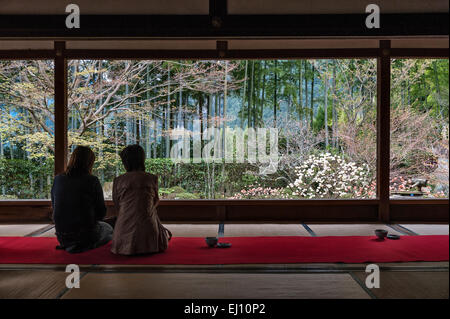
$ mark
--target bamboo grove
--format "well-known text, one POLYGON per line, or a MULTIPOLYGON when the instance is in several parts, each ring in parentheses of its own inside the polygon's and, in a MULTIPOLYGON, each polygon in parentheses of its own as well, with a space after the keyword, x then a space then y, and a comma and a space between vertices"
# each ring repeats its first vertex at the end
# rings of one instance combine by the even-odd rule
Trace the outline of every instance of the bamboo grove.
MULTIPOLYGON (((123 172, 118 154, 125 145, 140 144, 146 151, 148 170, 159 175, 161 197, 172 199, 220 198, 238 199, 293 198, 371 198, 375 196, 376 134, 376 61, 372 59, 298 60, 174 61, 70 60, 68 64, 68 131, 70 152, 76 145, 89 145, 96 153, 95 173, 104 185, 105 196, 109 197, 112 179, 123 172), (204 135, 208 128, 214 128, 222 136, 227 129, 240 130, 245 141, 249 142, 252 132, 262 128, 276 129, 277 135, 277 170, 261 174, 261 164, 250 161, 246 152, 244 162, 229 163, 220 157, 212 162, 177 162, 171 151, 177 141, 172 136, 178 129, 192 135, 196 129, 200 132, 200 145, 203 149, 207 143, 204 135)), ((414 180, 420 178, 428 180, 421 197, 448 197, 448 60, 409 59, 392 61, 391 114, 391 191, 393 195, 413 191, 414 180)), ((52 181, 54 145, 54 69, 52 60, 21 61, 0 61, 0 199, 47 198, 52 181)))

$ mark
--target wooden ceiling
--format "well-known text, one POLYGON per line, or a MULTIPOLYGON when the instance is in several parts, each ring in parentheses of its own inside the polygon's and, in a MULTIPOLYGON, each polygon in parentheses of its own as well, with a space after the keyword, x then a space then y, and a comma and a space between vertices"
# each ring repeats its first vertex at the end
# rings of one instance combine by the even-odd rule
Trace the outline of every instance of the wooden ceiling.
POLYGON ((68 4, 76 3, 80 8, 81 14, 124 15, 131 15, 136 14, 143 15, 207 15, 209 11, 209 0, 115 0, 41 0, 37 1, 23 0, 0 0, 0 14, 36 14, 43 15, 50 14, 52 15, 65 14, 65 9, 68 4))
MULTIPOLYGON (((366 48, 378 48, 379 44, 379 39, 359 39, 272 39, 268 40, 236 39, 228 40, 228 49, 233 50, 259 50, 298 49, 331 49, 366 48)), ((110 40, 97 40, 70 40, 66 42, 66 49, 81 49, 104 50, 111 49, 126 50, 216 50, 216 40, 184 40, 180 39, 174 40, 110 40)), ((449 41, 448 37, 423 38, 417 37, 418 38, 400 39, 392 39, 391 44, 392 48, 421 48, 448 49, 449 45, 449 41)), ((8 39, 10 40, 0 40, 0 50, 52 50, 54 47, 54 41, 50 40, 8 39)))
MULTIPOLYGON (((372 2, 364 0, 245 0, 228 0, 228 14, 240 14, 351 14, 364 13, 366 6, 370 3, 375 3, 379 5, 382 13, 439 13, 448 12, 449 4, 447 0, 380 0, 372 2)), ((75 3, 80 7, 82 14, 118 14, 125 15, 140 14, 198 15, 209 14, 209 0, 93 0, 41 0, 37 1, 21 0, 0 0, 0 14, 65 14, 65 8, 68 4, 75 3)))
POLYGON ((364 22, 367 15, 365 11, 367 0, 171 0, 41 0, 37 1, 21 0, 0 0, 0 50, 53 50, 55 40, 66 40, 66 49, 121 50, 212 50, 216 48, 216 40, 227 40, 229 50, 327 49, 354 48, 378 48, 379 40, 389 39, 393 48, 415 48, 448 49, 448 12, 449 4, 447 0, 376 0, 381 10, 381 29, 367 29, 364 22), (81 14, 81 29, 67 29, 65 25, 65 6, 74 2, 79 5, 81 14))

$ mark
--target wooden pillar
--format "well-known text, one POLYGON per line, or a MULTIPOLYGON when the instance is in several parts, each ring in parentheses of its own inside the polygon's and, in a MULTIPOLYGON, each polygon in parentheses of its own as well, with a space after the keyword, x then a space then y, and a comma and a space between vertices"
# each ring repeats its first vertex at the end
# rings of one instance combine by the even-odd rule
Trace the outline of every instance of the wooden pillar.
POLYGON ((379 201, 379 211, 378 213, 379 221, 388 222, 390 218, 389 215, 389 201, 390 193, 389 189, 390 173, 390 97, 391 73, 390 40, 380 40, 380 54, 377 60, 377 193, 379 201))
POLYGON ((224 222, 226 221, 226 206, 216 206, 216 220, 223 223, 224 222))
POLYGON ((67 123, 68 125, 67 92, 67 61, 64 55, 65 46, 65 42, 61 41, 57 41, 54 45, 55 50, 54 69, 54 139, 55 155, 55 175, 64 172, 67 164, 68 154, 67 123))
POLYGON ((218 29, 222 27, 223 21, 225 17, 227 14, 227 0, 209 0, 209 14, 211 18, 211 23, 214 28, 218 29))
POLYGON ((225 57, 228 50, 228 41, 217 41, 216 44, 216 49, 218 52, 219 59, 220 58, 224 58, 225 57))

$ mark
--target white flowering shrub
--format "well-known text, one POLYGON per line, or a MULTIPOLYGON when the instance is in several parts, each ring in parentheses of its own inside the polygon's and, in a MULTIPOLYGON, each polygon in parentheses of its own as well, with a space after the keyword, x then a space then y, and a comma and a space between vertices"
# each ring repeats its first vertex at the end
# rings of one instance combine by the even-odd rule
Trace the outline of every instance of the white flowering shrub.
POLYGON ((283 188, 278 188, 264 187, 257 185, 249 185, 248 189, 244 189, 237 193, 233 196, 228 199, 289 199, 288 195, 285 193, 283 188))
POLYGON ((366 164, 359 165, 354 162, 348 161, 338 155, 333 155, 329 153, 320 153, 322 154, 309 156, 303 164, 295 168, 296 180, 289 185, 293 196, 297 196, 303 198, 370 198, 375 196, 375 184, 372 180, 372 175, 368 165, 366 164))

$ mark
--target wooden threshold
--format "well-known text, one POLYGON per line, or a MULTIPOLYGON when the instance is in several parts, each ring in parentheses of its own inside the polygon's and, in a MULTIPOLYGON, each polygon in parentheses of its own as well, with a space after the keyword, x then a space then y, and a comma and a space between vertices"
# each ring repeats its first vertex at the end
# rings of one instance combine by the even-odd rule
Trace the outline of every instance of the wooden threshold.
MULTIPOLYGON (((372 200, 367 200, 219 200, 161 200, 158 213, 163 222, 259 222, 263 223, 290 222, 320 222, 341 223, 364 222, 379 222, 379 200, 372 200)), ((389 200, 390 222, 449 222, 449 200, 435 200, 389 200)), ((0 223, 50 223, 52 211, 50 200, 25 200, 23 201, 0 201, 0 223)), ((115 216, 117 213, 112 201, 106 201, 109 216, 115 216)))
MULTIPOLYGON (((292 273, 306 273, 364 271, 369 263, 346 264, 340 263, 306 263, 304 264, 254 264, 202 265, 80 265, 80 271, 99 272, 145 273, 148 272, 172 272, 176 273, 181 272, 187 273, 210 272, 218 273, 235 272, 239 273, 254 272, 281 273, 291 272, 292 273)), ((378 263, 381 271, 419 271, 440 272, 449 270, 449 263, 448 262, 416 262, 394 263, 378 263)), ((0 264, 0 271, 5 270, 44 270, 65 271, 66 265, 48 264, 0 264)))
MULTIPOLYGON (((62 50, 62 56, 67 59, 115 59, 128 60, 173 59, 216 59, 227 60, 250 59, 258 60, 265 59, 324 59, 337 58, 342 59, 349 58, 376 58, 382 56, 382 50, 375 48, 336 48, 334 49, 289 49, 233 50, 129 50, 112 49, 110 50, 100 49, 66 49, 62 50)), ((432 48, 428 49, 420 48, 390 48, 390 58, 449 58, 449 48, 432 48)), ((5 60, 55 59, 57 55, 57 50, 0 50, 0 59, 5 60)))

